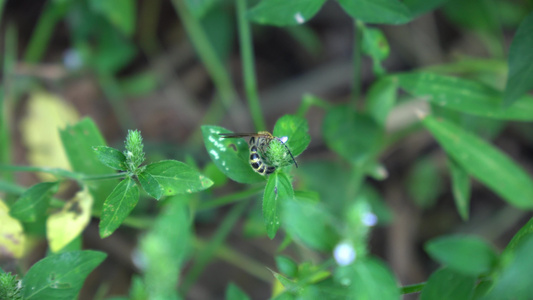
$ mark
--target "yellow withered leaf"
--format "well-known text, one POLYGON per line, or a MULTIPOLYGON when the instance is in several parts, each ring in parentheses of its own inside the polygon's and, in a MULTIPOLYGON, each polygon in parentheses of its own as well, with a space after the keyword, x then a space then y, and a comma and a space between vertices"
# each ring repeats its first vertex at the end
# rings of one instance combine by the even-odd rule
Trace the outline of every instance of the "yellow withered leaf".
POLYGON ((91 217, 91 211, 93 203, 93 199, 87 188, 86 188, 79 192, 69 201, 65 205, 62 210, 49 216, 46 223, 47 229, 47 238, 51 252, 57 252, 60 250, 81 234, 88 224, 91 217))
MULTIPOLYGON (((74 107, 56 95, 44 92, 34 92, 30 97, 27 106, 27 114, 21 122, 21 128, 22 138, 28 150, 28 160, 30 164, 35 166, 52 167, 60 168, 70 170, 70 166, 62 145, 58 130, 76 122, 80 118, 74 107)), ((49 174, 39 174, 43 180, 54 180, 55 178, 49 174)))
POLYGON ((19 258, 23 256, 24 252, 25 242, 26 238, 24 234, 22 225, 20 221, 14 218, 9 215, 9 208, 0 198, 0 257, 19 258))

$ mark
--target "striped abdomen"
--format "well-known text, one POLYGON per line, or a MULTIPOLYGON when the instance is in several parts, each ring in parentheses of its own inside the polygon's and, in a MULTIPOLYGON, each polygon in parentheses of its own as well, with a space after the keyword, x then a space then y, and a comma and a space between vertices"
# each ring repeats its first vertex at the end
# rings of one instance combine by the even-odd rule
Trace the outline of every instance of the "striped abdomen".
POLYGON ((264 163, 259 153, 258 152, 256 141, 258 141, 259 140, 252 136, 249 142, 250 148, 250 164, 253 170, 258 173, 264 176, 265 175, 273 173, 276 169, 277 168, 273 166, 269 166, 264 163))

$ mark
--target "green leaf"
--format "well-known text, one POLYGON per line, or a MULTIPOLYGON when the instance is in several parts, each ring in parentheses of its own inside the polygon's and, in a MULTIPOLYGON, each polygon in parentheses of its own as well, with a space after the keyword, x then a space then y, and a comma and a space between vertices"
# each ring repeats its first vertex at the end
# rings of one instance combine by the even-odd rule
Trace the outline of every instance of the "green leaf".
POLYGON ((477 278, 474 276, 465 275, 448 268, 444 268, 436 271, 431 275, 423 289, 420 296, 420 300, 446 300, 450 299, 459 300, 471 300, 474 293, 474 289, 476 285, 477 278))
POLYGON ((266 183, 263 199, 263 217, 269 238, 272 239, 275 237, 276 233, 280 226, 281 213, 282 203, 292 200, 294 197, 294 192, 289 178, 283 173, 275 172, 269 176, 267 184, 266 183))
POLYGON ((413 18, 414 17, 424 14, 437 8, 448 1, 449 0, 405 0, 403 1, 402 1, 409 9, 413 18))
POLYGON ((122 152, 114 148, 106 146, 94 146, 93 149, 98 159, 102 163, 107 166, 116 170, 126 170, 126 158, 122 152))
POLYGON ((380 29, 361 26, 362 32, 362 52, 372 58, 374 72, 378 77, 386 73, 386 71, 381 64, 389 55, 390 49, 388 42, 384 34, 380 29))
POLYGON ((10 215, 23 222, 34 222, 45 215, 48 207, 50 199, 57 191, 59 184, 58 182, 42 182, 44 183, 39 183, 31 187, 22 194, 18 200, 14 203, 10 209, 10 215))
POLYGON ((135 56, 137 52, 136 46, 128 39, 115 30, 109 25, 101 24, 98 33, 98 43, 93 53, 91 53, 89 62, 86 64, 93 66, 100 74, 100 83, 106 86, 105 88, 109 89, 118 94, 120 91, 120 87, 114 78, 107 77, 128 65, 135 56))
POLYGON ((303 201, 299 199, 282 202, 282 217, 283 225, 287 233, 295 239, 300 241, 311 248, 327 252, 333 249, 340 239, 340 237, 335 225, 335 219, 321 203, 316 203, 312 201, 303 201))
POLYGON ((276 265, 279 271, 287 276, 291 278, 293 278, 297 277, 298 273, 298 266, 296 262, 287 256, 279 255, 275 257, 276 265))
POLYGON ((352 299, 374 299, 387 300, 392 299, 396 300, 400 299, 400 291, 397 285, 396 280, 393 274, 385 264, 376 258, 363 258, 356 260, 353 264, 346 266, 337 268, 334 275, 335 281, 342 285, 347 287, 350 291, 345 295, 350 295, 352 299))
POLYGON ((533 182, 528 174, 519 166, 506 155, 491 145, 480 139, 476 136, 465 131, 461 128, 445 120, 438 120, 430 116, 428 116, 423 119, 422 123, 433 135, 451 158, 455 160, 460 166, 470 174, 486 185, 503 198, 510 203, 521 208, 533 208, 533 182))
POLYGON ((416 204, 423 208, 428 208, 434 205, 438 196, 443 192, 443 182, 435 163, 429 159, 426 158, 416 161, 413 167, 410 171, 407 178, 407 189, 411 197, 412 197, 416 204))
POLYGON ((276 123, 273 131, 273 135, 277 137, 283 137, 285 136, 289 138, 286 143, 291 151, 292 155, 295 157, 299 155, 306 149, 310 142, 310 136, 308 132, 309 129, 308 124, 306 119, 293 115, 285 115, 279 119, 276 123))
POLYGON ((283 0, 263 0, 248 12, 248 18, 256 23, 279 26, 295 25, 302 24, 312 18, 320 9, 326 0, 293 0, 289 1, 283 0))
POLYGON ((469 216, 470 194, 471 187, 470 183, 470 179, 467 172, 456 162, 452 158, 448 158, 448 166, 450 170, 451 179, 452 187, 452 191, 454 196, 455 204, 459 213, 459 214, 464 221, 468 220, 469 216))
POLYGON ((497 9, 497 5, 489 5, 479 1, 448 0, 443 10, 447 19, 461 28, 485 32, 494 34, 496 29, 500 30, 500 22, 499 18, 495 18, 493 14, 500 13, 494 9, 497 9))
POLYGON ((146 95, 152 92, 158 87, 161 82, 154 73, 150 72, 146 72, 142 73, 138 73, 123 79, 120 79, 119 83, 121 92, 125 96, 141 96, 146 95))
POLYGON ((330 109, 327 113, 323 122, 322 130, 324 139, 327 145, 336 152, 345 158, 355 163, 360 163, 376 156, 382 145, 384 137, 384 130, 371 118, 367 115, 355 112, 346 106, 344 105, 330 109))
POLYGON ((501 105, 502 93, 492 88, 477 82, 461 78, 427 73, 407 73, 398 75, 400 87, 415 96, 420 97, 436 105, 474 115, 497 119, 510 120, 533 121, 533 97, 527 96, 522 97, 509 107, 505 107, 501 105))
POLYGON ((118 29, 127 36, 131 36, 134 32, 135 28, 135 23, 136 9, 134 0, 115 0, 111 1, 103 0, 93 0, 89 1, 91 9, 101 14, 105 17, 118 29))
POLYGON ((275 278, 281 283, 283 287, 289 290, 294 289, 297 285, 298 284, 294 281, 272 270, 270 270, 275 278))
POLYGON ((533 235, 529 234, 520 241, 513 250, 504 254, 501 259, 502 263, 497 274, 494 277, 494 284, 487 296, 479 298, 483 300, 493 300, 530 299, 533 294, 533 286, 531 283, 531 276, 533 268, 533 259, 530 257, 533 252, 533 235))
POLYGON ((212 9, 201 18, 201 26, 206 34, 211 46, 222 63, 229 60, 233 49, 236 34, 234 26, 235 26, 235 16, 232 10, 223 9, 217 8, 219 9, 212 9))
POLYGON ((341 6, 344 10, 347 13, 352 17, 358 20, 366 23, 389 24, 403 24, 409 22, 412 18, 411 13, 407 7, 402 2, 394 0, 338 0, 341 6))
POLYGON ((247 294, 242 291, 238 286, 231 282, 228 286, 226 290, 225 299, 230 300, 249 300, 250 298, 247 294))
POLYGON ((493 248, 480 238, 472 236, 454 235, 441 237, 431 240, 425 244, 425 250, 432 258, 447 266, 451 269, 466 275, 476 276, 490 272, 497 262, 497 255, 493 248))
POLYGON ((158 200, 164 195, 165 190, 162 185, 158 182, 156 178, 149 173, 148 173, 144 171, 142 173, 138 175, 138 178, 139 182, 148 195, 158 200))
POLYGON ((386 203, 382 196, 370 185, 363 185, 359 193, 358 194, 356 202, 361 201, 367 202, 370 205, 372 213, 374 213, 378 220, 378 224, 382 225, 386 225, 392 223, 394 217, 390 207, 386 203))
POLYGON ((524 239, 528 237, 529 235, 533 234, 533 218, 531 218, 513 237, 503 252, 502 255, 504 255, 508 252, 512 252, 517 245, 524 239))
POLYGON ((223 138, 218 134, 223 133, 232 133, 232 132, 222 127, 216 126, 202 126, 202 130, 205 147, 212 160, 219 169, 227 176, 233 180, 240 183, 253 183, 265 181, 265 177, 260 175, 254 171, 250 165, 249 155, 250 155, 248 144, 243 138, 223 138))
POLYGON ((202 172, 209 178, 213 181, 213 186, 211 187, 217 187, 224 186, 228 181, 228 177, 223 173, 218 168, 213 162, 208 162, 205 166, 202 172))
POLYGON ((141 184, 150 195, 157 199, 156 195, 159 195, 159 188, 155 187, 158 185, 163 189, 163 194, 168 196, 171 195, 196 192, 204 190, 210 187, 213 183, 210 179, 197 172, 197 171, 183 162, 172 160, 166 160, 147 165, 139 178, 143 177, 141 184))
POLYGON ((335 215, 342 215, 347 205, 346 190, 351 183, 349 180, 350 174, 348 167, 344 164, 327 161, 318 161, 310 161, 296 169, 296 173, 304 189, 313 190, 319 193, 320 199, 329 199, 324 204, 329 211, 335 215), (324 178, 328 178, 328 180, 324 180, 324 178), (331 182, 335 182, 334 186, 331 182))
POLYGON ((221 2, 218 0, 186 0, 185 3, 187 6, 189 10, 193 15, 195 17, 198 19, 202 19, 202 18, 217 2, 221 2))
POLYGON ((511 105, 521 96, 525 93, 533 89, 533 37, 530 32, 533 32, 533 11, 522 22, 515 35, 509 49, 509 57, 508 61, 509 67, 509 73, 506 86, 504 93, 504 102, 507 106, 511 105))
POLYGON ((107 198, 104 204, 99 227, 100 236, 103 238, 107 237, 113 233, 130 213, 136 205, 139 199, 139 190, 132 178, 128 177, 117 185, 110 195, 107 198))
MULTIPOLYGON (((89 175, 109 174, 109 168, 99 162, 92 149, 93 146, 101 145, 105 145, 106 143, 98 129, 91 119, 86 118, 72 126, 68 126, 60 132, 61 139, 71 165, 74 171, 89 175)), ((102 180, 95 183, 91 183, 89 189, 95 201, 94 206, 95 210, 100 210, 103 203, 106 198, 118 182, 115 180, 102 180)))
POLYGON ((34 264, 24 277, 22 281, 24 299, 76 299, 85 279, 106 257, 106 253, 95 251, 87 250, 85 251, 76 251, 63 253, 46 257, 34 264))
POLYGON ((143 271, 144 281, 147 294, 150 296, 144 299, 177 299, 176 287, 179 281, 182 267, 184 262, 190 255, 192 248, 192 243, 191 220, 189 212, 187 197, 181 196, 174 196, 167 199, 161 212, 157 217, 151 229, 142 239, 139 246, 146 267, 143 271))

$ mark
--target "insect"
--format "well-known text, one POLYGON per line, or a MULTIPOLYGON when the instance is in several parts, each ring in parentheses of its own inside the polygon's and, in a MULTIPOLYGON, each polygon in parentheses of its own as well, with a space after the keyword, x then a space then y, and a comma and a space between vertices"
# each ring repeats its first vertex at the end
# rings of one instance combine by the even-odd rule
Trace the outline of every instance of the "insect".
POLYGON ((219 133, 224 138, 241 138, 250 137, 249 144, 250 155, 248 159, 253 170, 261 175, 267 175, 273 173, 277 168, 290 164, 287 158, 287 154, 289 155, 292 161, 298 167, 297 163, 285 142, 286 142, 286 138, 281 138, 275 137, 270 133, 266 131, 260 131, 257 133, 219 133), (280 145, 283 145, 283 151, 278 151, 275 149, 280 149, 280 145))

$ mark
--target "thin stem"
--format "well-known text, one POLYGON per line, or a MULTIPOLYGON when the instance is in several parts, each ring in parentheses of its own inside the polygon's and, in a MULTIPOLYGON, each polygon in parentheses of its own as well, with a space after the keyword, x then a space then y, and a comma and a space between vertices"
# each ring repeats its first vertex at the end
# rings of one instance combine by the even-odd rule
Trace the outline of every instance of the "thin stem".
MULTIPOLYGON (((10 97, 12 75, 16 60, 17 50, 17 35, 15 27, 12 25, 8 25, 5 36, 3 63, 3 86, 0 86, 0 164, 6 164, 11 162, 12 155, 11 150, 11 134, 10 130, 11 120, 9 119, 11 115, 8 111, 8 107, 7 102, 10 97)), ((13 175, 7 172, 0 172, 0 177, 1 177, 9 181, 13 181, 13 175)), ((0 10, 3 9, 4 4, 3 1, 0 5, 0 10)), ((1 10, 0 12, 0 18, 1 16, 1 10)))
POLYGON ((248 103, 254 124, 257 131, 266 130, 266 125, 261 110, 260 102, 257 89, 257 82, 255 74, 253 48, 252 40, 250 30, 250 25, 246 17, 246 0, 236 0, 236 5, 238 24, 240 45, 245 89, 248 103))
POLYGON ((241 202, 232 208, 232 209, 226 216, 209 242, 203 250, 199 252, 195 258, 190 272, 186 276, 183 281, 182 290, 184 295, 187 293, 212 258, 217 249, 221 246, 228 235, 244 211, 248 203, 246 202, 241 202))
POLYGON ((415 284, 401 287, 401 294, 407 294, 420 292, 426 284, 425 282, 421 283, 415 284))
POLYGON ((71 1, 48 1, 41 15, 33 33, 24 56, 24 60, 29 63, 36 63, 40 61, 47 47, 52 34, 56 25, 66 12, 71 1))
POLYGON ((216 208, 222 206, 227 205, 240 200, 248 198, 254 195, 259 193, 265 187, 259 186, 228 195, 217 198, 212 200, 206 201, 200 204, 197 210, 199 211, 216 208))
MULTIPOLYGON (((137 229, 146 229, 151 228, 154 222, 154 218, 150 217, 145 217, 133 216, 129 215, 129 216, 125 218, 123 222, 120 224, 122 224, 129 227, 137 229)), ((100 219, 101 215, 101 211, 96 211, 92 210, 92 216, 100 219)))
POLYGON ((353 56, 353 68, 352 99, 354 103, 356 108, 358 108, 358 102, 361 95, 361 84, 362 78, 361 74, 362 70, 361 65, 362 67, 362 29, 364 25, 362 22, 354 20, 354 33, 353 56))
MULTIPOLYGON (((241 269, 253 276, 263 281, 267 282, 271 282, 273 278, 272 274, 265 267, 265 266, 257 262, 251 258, 246 256, 227 246, 223 245, 216 249, 214 256, 231 264, 236 267, 241 269)), ((207 246, 207 242, 197 238, 195 241, 194 247, 201 251, 207 246)))
POLYGON ((1 24, 1 20, 3 13, 4 6, 6 1, 4 0, 0 0, 0 22, 1 24))
POLYGON ((32 166, 21 166, 5 165, 1 164, 0 169, 5 171, 24 172, 39 172, 48 173, 60 177, 69 178, 78 181, 89 181, 96 180, 118 178, 123 177, 127 174, 125 172, 117 173, 106 174, 92 175, 84 175, 84 174, 57 168, 40 167, 32 166))
POLYGON ((172 0, 172 3, 184 26, 200 58, 203 62, 215 85, 220 95, 222 101, 226 109, 229 109, 238 96, 232 84, 230 75, 225 69, 222 63, 217 55, 200 23, 195 17, 191 15, 186 4, 185 5, 184 0, 172 0))

